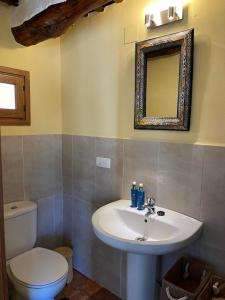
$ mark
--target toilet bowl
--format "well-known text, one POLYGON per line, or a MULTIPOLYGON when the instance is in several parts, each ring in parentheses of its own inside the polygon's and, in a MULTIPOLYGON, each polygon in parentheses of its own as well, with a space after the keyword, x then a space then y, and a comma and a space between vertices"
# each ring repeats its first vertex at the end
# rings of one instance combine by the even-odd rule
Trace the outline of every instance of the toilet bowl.
POLYGON ((68 274, 68 264, 66 260, 63 256, 58 253, 54 251, 42 248, 33 248, 33 249, 15 257, 7 262, 7 272, 10 280, 13 285, 15 290, 13 296, 13 300, 53 300, 56 295, 62 290, 66 283, 68 274))

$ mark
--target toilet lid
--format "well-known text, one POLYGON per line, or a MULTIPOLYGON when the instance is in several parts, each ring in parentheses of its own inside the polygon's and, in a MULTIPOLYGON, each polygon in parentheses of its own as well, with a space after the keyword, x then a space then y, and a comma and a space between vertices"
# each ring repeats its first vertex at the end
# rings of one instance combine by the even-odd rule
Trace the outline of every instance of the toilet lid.
POLYGON ((10 264, 9 262, 11 272, 14 277, 27 285, 31 285, 35 286, 46 285, 50 284, 56 281, 65 276, 68 271, 68 264, 66 260, 63 256, 58 253, 54 251, 42 248, 35 248, 18 256, 10 260, 10 264))

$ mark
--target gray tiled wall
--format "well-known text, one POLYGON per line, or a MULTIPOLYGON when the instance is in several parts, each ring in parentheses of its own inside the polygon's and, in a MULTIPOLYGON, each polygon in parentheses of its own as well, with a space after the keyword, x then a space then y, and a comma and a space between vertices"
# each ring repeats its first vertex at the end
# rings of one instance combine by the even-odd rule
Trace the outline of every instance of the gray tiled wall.
POLYGON ((52 248, 62 243, 62 234, 65 244, 74 246, 74 267, 91 278, 97 281, 113 292, 124 298, 126 277, 126 254, 105 245, 96 238, 92 230, 91 221, 92 213, 101 206, 117 199, 130 197, 130 185, 133 180, 144 181, 146 193, 156 198, 157 204, 177 211, 199 219, 204 222, 204 230, 201 239, 188 248, 182 251, 162 257, 162 275, 179 256, 185 253, 201 258, 212 264, 217 272, 225 275, 225 242, 223 235, 225 228, 224 216, 225 212, 225 148, 219 147, 202 146, 166 143, 76 136, 68 135, 48 135, 46 136, 24 136, 2 137, 3 188, 5 202, 19 201, 25 199, 29 199, 38 203, 38 238, 37 245, 52 248), (106 169, 95 167, 95 156, 111 157, 111 169, 106 169))
POLYGON ((146 193, 156 198, 157 204, 202 220, 204 224, 204 231, 201 239, 182 251, 162 257, 162 275, 177 258, 185 253, 204 259, 213 265, 216 271, 225 275, 225 241, 222 236, 225 229, 224 217, 225 213, 225 148, 217 147, 177 144, 100 138, 64 135, 62 139, 63 155, 63 165, 64 223, 64 242, 74 245, 74 266, 83 273, 99 282, 112 291, 123 298, 125 293, 125 277, 126 255, 103 244, 95 238, 91 225, 91 215, 99 207, 109 202, 122 198, 128 199, 130 195, 130 185, 133 180, 144 181, 146 193), (112 159, 112 169, 99 168, 95 166, 95 156, 108 157, 112 159))
POLYGON ((64 205, 64 242, 74 247, 74 267, 87 276, 95 280, 116 294, 120 295, 121 279, 122 253, 105 245, 99 240, 95 236, 92 229, 91 220, 91 216, 96 209, 105 204, 120 198, 122 194, 123 154, 123 140, 72 136, 64 135, 62 139, 63 167, 63 183, 64 205), (111 171, 95 167, 95 156, 111 157, 111 171))
POLYGON ((3 195, 5 203, 24 200, 28 200, 35 201, 38 205, 38 228, 37 245, 50 248, 54 248, 62 243, 63 227, 63 208, 62 185, 62 142, 61 135, 43 135, 39 136, 5 136, 1 137, 2 145, 2 164, 3 186, 3 195))

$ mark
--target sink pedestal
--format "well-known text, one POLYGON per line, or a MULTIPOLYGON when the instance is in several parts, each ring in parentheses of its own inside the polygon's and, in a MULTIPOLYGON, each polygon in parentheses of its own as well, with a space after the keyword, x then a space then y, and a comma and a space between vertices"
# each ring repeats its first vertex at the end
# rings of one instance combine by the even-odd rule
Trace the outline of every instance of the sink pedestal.
POLYGON ((140 254, 128 253, 127 256, 127 300, 154 300, 156 296, 155 297, 156 286, 157 264, 157 256, 140 254))

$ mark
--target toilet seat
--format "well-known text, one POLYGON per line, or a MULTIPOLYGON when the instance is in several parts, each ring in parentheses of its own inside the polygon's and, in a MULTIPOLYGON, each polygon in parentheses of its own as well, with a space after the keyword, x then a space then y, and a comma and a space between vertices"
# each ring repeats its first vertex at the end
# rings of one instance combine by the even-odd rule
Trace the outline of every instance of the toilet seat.
POLYGON ((60 281, 66 276, 68 272, 68 264, 66 260, 63 256, 58 253, 54 251, 38 247, 33 249, 18 256, 14 258, 9 261, 9 266, 11 274, 18 283, 26 287, 31 288, 41 288, 55 284, 60 281))
MULTIPOLYGON (((61 281, 66 281, 67 279, 68 274, 65 274, 63 277, 56 281, 52 283, 45 285, 30 285, 23 282, 13 276, 12 273, 11 274, 11 280, 13 277, 13 282, 17 284, 18 285, 22 286, 27 289, 33 289, 37 290, 39 289, 43 290, 45 288, 51 288, 51 286, 56 286, 54 285, 60 284, 61 281)), ((11 270, 9 271, 11 272, 11 270)))

